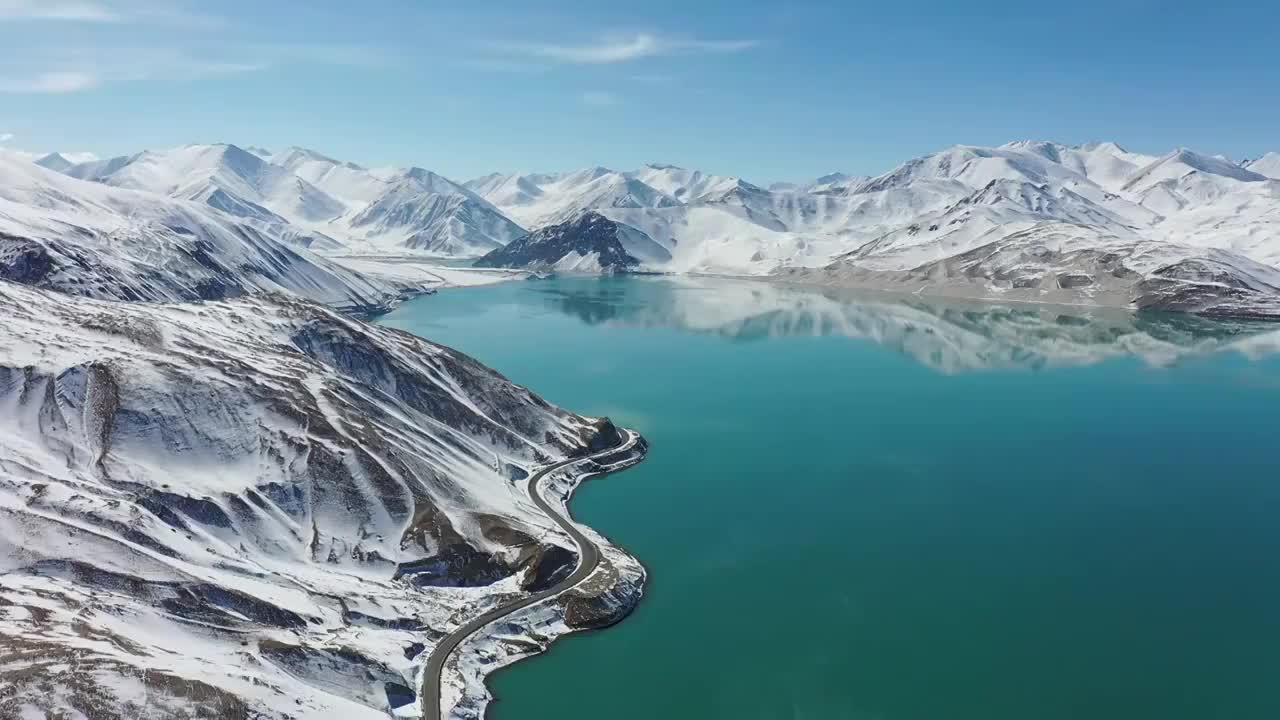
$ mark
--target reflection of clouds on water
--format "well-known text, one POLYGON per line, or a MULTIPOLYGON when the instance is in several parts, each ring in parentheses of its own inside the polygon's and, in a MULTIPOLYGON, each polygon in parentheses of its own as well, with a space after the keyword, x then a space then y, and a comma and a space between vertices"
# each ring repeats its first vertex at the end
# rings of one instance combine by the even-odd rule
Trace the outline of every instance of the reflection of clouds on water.
POLYGON ((747 280, 686 277, 643 278, 615 277, 611 278, 568 278, 549 281, 539 289, 550 307, 587 323, 670 328, 692 333, 715 335, 733 341, 758 341, 792 337, 848 337, 877 343, 945 373, 992 368, 1040 369, 1044 367, 1093 364, 1110 358, 1135 357, 1155 367, 1169 366, 1189 356, 1234 350, 1253 360, 1280 352, 1280 325, 1258 321, 1210 319, 1191 315, 1133 313, 1117 310, 1027 304, 1010 306, 930 299, 914 296, 797 287, 747 280))

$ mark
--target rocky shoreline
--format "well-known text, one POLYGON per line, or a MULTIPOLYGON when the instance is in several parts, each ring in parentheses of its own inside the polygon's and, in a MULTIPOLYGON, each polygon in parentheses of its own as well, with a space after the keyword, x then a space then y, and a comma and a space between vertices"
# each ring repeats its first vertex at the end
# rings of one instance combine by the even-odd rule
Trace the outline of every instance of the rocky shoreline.
MULTIPOLYGON (((637 607, 643 595, 648 572, 638 560, 594 529, 575 522, 576 528, 601 550, 600 563, 588 577, 569 590, 490 624, 464 641, 446 663, 442 679, 441 718, 484 718, 487 707, 495 699, 486 682, 494 673, 517 662, 547 651, 558 638, 575 632, 605 629, 622 621, 637 607)), ((586 481, 629 468, 641 462, 647 455, 649 445, 640 435, 632 433, 634 439, 628 446, 611 455, 571 465, 550 474, 539 484, 541 493, 564 517, 572 519, 568 506, 574 492, 586 481)))

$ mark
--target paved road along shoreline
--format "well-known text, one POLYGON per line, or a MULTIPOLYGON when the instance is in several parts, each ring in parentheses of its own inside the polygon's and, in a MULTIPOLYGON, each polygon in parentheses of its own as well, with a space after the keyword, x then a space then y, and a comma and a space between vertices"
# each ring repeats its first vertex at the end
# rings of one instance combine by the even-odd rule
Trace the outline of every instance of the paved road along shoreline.
POLYGON ((465 639, 488 624, 528 607, 554 597, 576 586, 592 574, 599 564, 601 555, 599 547, 578 530, 570 519, 563 516, 546 501, 538 490, 538 482, 553 472, 574 464, 612 455, 633 447, 639 440, 638 433, 624 429, 625 440, 619 445, 592 455, 565 460, 542 469, 528 479, 527 494, 534 503, 572 537, 578 548, 580 558, 577 569, 568 577, 550 588, 489 611, 468 622, 444 638, 432 652, 426 664, 422 693, 423 718, 434 720, 442 717, 441 696, 442 673, 447 659, 465 639))

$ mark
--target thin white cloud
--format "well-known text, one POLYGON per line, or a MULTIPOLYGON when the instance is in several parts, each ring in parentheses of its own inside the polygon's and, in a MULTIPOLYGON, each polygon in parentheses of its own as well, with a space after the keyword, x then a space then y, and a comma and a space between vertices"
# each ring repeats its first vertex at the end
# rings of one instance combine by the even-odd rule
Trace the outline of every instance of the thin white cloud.
POLYGON ((35 20, 109 23, 118 22, 123 18, 105 4, 84 0, 0 0, 0 20, 35 20))
POLYGON ((37 51, 0 58, 0 93, 70 93, 104 86, 134 82, 189 82, 209 78, 258 72, 274 68, 301 65, 324 65, 369 68, 385 65, 390 59, 375 48, 343 45, 262 45, 226 46, 202 54, 170 47, 70 46, 41 48, 37 51))
POLYGON ((722 40, 712 41, 688 38, 663 37, 652 33, 636 33, 628 35, 612 36, 593 43, 573 45, 567 44, 536 44, 516 43, 500 45, 497 49, 507 52, 561 63, 576 64, 609 64, 626 62, 653 57, 686 54, 731 53, 752 49, 760 44, 754 40, 722 40))
POLYGON ((614 106, 621 103, 621 98, 615 94, 609 92, 597 91, 584 92, 580 97, 580 101, 584 104, 589 106, 600 107, 614 106))
POLYGON ((0 0, 0 21, 34 21, 112 24, 142 24, 165 25, 199 28, 218 28, 225 25, 224 19, 192 9, 187 0, 0 0))
POLYGON ((0 76, 0 93, 19 94, 63 94, 86 90, 99 86, 99 79, 94 73, 78 71, 55 71, 53 72, 42 72, 26 77, 10 77, 0 76))
POLYGON ((0 133, 0 143, 6 143, 14 139, 15 136, 11 133, 0 133))
POLYGON ((57 94, 73 93, 121 83, 152 81, 165 82, 188 82, 206 78, 257 72, 274 66, 268 59, 228 59, 224 53, 207 56, 194 54, 174 48, 154 47, 125 47, 57 46, 44 48, 36 52, 10 57, 0 57, 0 93, 57 94))

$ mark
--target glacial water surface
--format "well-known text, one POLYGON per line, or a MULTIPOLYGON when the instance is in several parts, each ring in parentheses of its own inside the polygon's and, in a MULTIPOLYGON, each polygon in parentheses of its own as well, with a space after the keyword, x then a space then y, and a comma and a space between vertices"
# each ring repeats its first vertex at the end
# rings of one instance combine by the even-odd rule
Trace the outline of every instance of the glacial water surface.
POLYGON ((755 282, 634 277, 549 279, 446 291, 405 305, 382 321, 465 351, 562 406, 640 429, 652 443, 651 456, 637 468, 586 485, 572 501, 575 515, 635 554, 650 570, 648 593, 636 613, 617 628, 563 639, 548 653, 495 675, 491 719, 1081 720, 1272 720, 1280 716, 1280 361, 1280 326, 1041 307, 1002 307, 781 288, 755 282))

